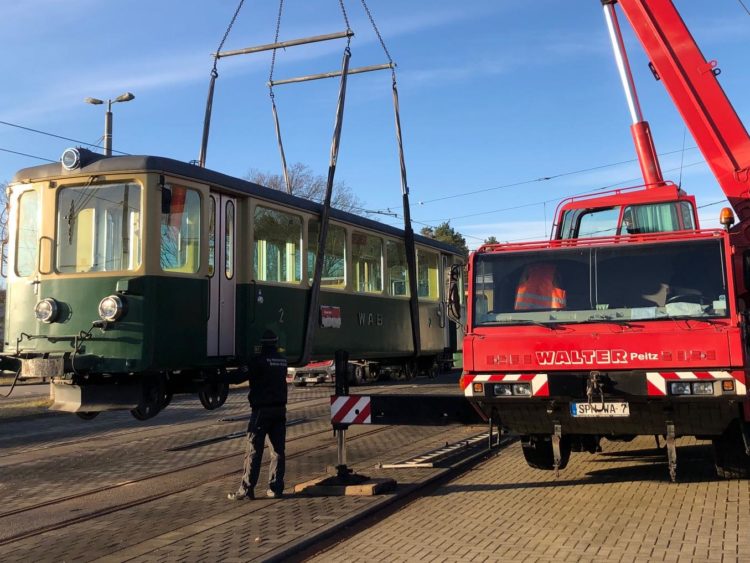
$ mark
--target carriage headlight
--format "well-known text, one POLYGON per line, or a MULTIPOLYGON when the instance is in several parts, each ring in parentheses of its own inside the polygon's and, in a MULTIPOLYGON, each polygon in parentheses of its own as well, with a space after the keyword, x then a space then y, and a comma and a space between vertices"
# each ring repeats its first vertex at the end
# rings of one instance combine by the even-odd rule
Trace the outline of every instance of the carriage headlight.
POLYGON ((81 154, 78 148, 67 148, 63 153, 61 157, 61 161, 63 166, 66 170, 73 170, 79 168, 81 164, 81 154))
POLYGON ((108 322, 112 322, 121 318, 124 312, 124 302, 118 295, 111 295, 101 300, 98 307, 98 312, 101 319, 108 322))
POLYGON ((58 315, 59 309, 58 304, 54 298, 46 298, 37 303, 34 309, 34 313, 37 320, 44 323, 50 323, 54 322, 58 315))

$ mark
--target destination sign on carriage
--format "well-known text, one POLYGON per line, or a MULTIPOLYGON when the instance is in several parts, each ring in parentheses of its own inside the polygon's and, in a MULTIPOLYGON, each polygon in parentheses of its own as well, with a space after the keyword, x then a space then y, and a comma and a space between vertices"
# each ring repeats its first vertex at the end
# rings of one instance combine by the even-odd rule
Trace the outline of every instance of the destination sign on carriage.
POLYGON ((335 328, 337 329, 341 327, 341 314, 340 307, 330 306, 321 306, 320 311, 321 327, 326 328, 335 328))

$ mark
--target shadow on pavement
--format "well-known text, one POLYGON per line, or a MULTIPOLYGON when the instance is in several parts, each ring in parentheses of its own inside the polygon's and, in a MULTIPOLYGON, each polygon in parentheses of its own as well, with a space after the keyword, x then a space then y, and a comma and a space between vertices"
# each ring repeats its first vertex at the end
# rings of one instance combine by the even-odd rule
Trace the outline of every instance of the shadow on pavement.
MULTIPOLYGON (((553 475, 551 471, 527 469, 524 464, 523 471, 529 471, 539 476, 540 481, 528 481, 509 483, 488 483, 464 485, 460 484, 449 484, 442 487, 433 494, 440 496, 462 492, 481 492, 593 485, 608 483, 621 483, 651 481, 669 483, 668 468, 665 450, 653 448, 591 454, 580 453, 572 455, 567 469, 561 470, 559 479, 549 481, 545 479, 553 475), (572 479, 565 479, 565 472, 573 469, 580 460, 585 463, 610 463, 614 466, 588 471, 584 477, 572 479), (587 456, 578 459, 577 456, 587 456)), ((678 442, 677 454, 678 458, 678 479, 677 486, 682 483, 694 483, 722 481, 716 476, 710 444, 696 444, 680 446, 678 442)), ((500 462, 501 456, 493 462, 500 462)))

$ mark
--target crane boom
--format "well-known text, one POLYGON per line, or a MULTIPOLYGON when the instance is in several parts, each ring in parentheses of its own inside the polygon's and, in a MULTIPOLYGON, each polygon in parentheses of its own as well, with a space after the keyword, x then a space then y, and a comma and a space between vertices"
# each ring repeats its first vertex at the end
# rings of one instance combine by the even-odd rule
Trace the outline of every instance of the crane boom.
MULTIPOLYGON (((723 90, 716 77, 720 72, 715 61, 706 60, 671 0, 619 0, 620 5, 650 59, 657 77, 662 81, 730 203, 736 212, 741 223, 750 219, 750 137, 723 90)), ((601 0, 604 5, 617 2, 617 0, 601 0)))

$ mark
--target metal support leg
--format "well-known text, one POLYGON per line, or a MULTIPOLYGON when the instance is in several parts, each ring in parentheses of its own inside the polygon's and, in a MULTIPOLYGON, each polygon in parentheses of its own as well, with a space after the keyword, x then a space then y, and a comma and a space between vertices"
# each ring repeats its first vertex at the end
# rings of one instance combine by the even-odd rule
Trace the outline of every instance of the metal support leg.
POLYGON ((667 423, 667 429, 666 440, 669 468, 669 474, 672 482, 676 482, 677 478, 677 456, 675 440, 675 428, 673 422, 669 421, 667 423))
POLYGON ((353 471, 347 467, 346 448, 345 429, 336 429, 337 445, 337 467, 336 465, 337 476, 341 478, 347 478, 353 471))
POLYGON ((744 444, 745 450, 746 455, 750 456, 750 423, 740 421, 740 429, 744 444))
POLYGON ((561 426, 558 422, 554 426, 554 433, 551 438, 552 442, 553 456, 553 465, 556 479, 559 475, 559 469, 561 462, 561 451, 560 447, 561 435, 561 426))
POLYGON ((493 419, 491 416, 488 420, 488 450, 491 450, 493 446, 493 419))

